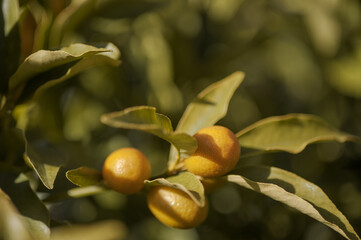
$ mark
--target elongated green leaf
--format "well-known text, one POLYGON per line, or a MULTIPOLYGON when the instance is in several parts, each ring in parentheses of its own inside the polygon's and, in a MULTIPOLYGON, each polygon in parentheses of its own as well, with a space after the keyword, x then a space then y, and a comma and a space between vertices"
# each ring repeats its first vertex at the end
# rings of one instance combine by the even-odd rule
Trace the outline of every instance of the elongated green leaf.
MULTIPOLYGON (((242 82, 244 78, 244 72, 235 72, 227 77, 211 85, 198 94, 195 100, 194 100, 188 105, 179 122, 176 129, 176 132, 184 132, 193 135, 200 129, 213 125, 227 114, 229 102, 235 91, 242 82)), ((175 149, 171 147, 169 157, 169 168, 172 170, 179 159, 177 159, 175 149)))
POLYGON ((71 198, 82 198, 84 197, 96 195, 104 192, 109 190, 109 188, 101 184, 97 185, 93 185, 82 187, 78 187, 70 189, 65 192, 51 195, 42 200, 45 202, 56 202, 71 198))
POLYGON ((193 136, 199 129, 213 125, 222 118, 226 115, 228 108, 229 102, 235 91, 242 82, 244 78, 244 72, 235 72, 227 77, 211 85, 198 94, 195 100, 190 103, 187 107, 177 126, 176 131, 185 132, 193 136))
POLYGON ((2 0, 0 3, 0 73, 1 71, 0 79, 0 92, 5 92, 8 87, 8 82, 10 77, 15 71, 19 63, 21 46, 20 42, 19 19, 20 15, 20 11, 18 1, 10 0, 2 0))
POLYGON ((241 146, 268 151, 273 151, 277 150, 284 151, 296 154, 300 152, 309 144, 321 141, 336 141, 340 142, 351 141, 359 141, 357 137, 342 132, 332 127, 320 118, 312 115, 302 114, 287 114, 289 115, 270 117, 259 121, 253 124, 236 134, 237 137, 241 146))
POLYGON ((118 221, 114 220, 107 220, 109 221, 104 221, 86 225, 79 225, 65 226, 57 227, 52 229, 51 240, 112 240, 116 239, 119 240, 124 239, 127 233, 127 229, 126 229, 125 225, 118 221))
POLYGON ((6 173, 2 172, 0 179, 0 188, 4 190, 8 195, 15 206, 21 215, 20 217, 25 227, 33 239, 45 240, 49 239, 50 231, 48 226, 50 220, 48 211, 45 206, 40 200, 30 187, 29 183, 25 177, 16 177, 16 175, 12 173, 6 173))
POLYGON ((155 185, 163 185, 173 187, 181 190, 188 194, 197 204, 201 207, 205 205, 205 200, 204 189, 202 184, 198 178, 193 174, 188 172, 183 172, 178 175, 167 178, 159 178, 151 181, 147 180, 145 182, 147 187, 155 185))
POLYGON ((77 186, 83 187, 87 186, 96 185, 100 183, 102 178, 102 176, 101 172, 95 169, 90 168, 86 167, 81 167, 79 168, 67 171, 66 174, 67 179, 77 186))
POLYGON ((9 90, 12 91, 16 90, 22 84, 26 83, 24 90, 28 95, 35 92, 39 87, 46 83, 51 84, 61 82, 90 67, 96 65, 98 65, 105 62, 106 63, 114 65, 118 65, 119 50, 114 45, 110 44, 105 48, 98 48, 83 44, 73 44, 68 47, 55 51, 41 50, 31 55, 23 62, 15 73, 11 78, 9 84, 9 90), (47 82, 52 81, 51 83, 47 82))
POLYGON ((113 127, 131 129, 141 130, 155 135, 169 142, 179 151, 182 149, 190 153, 194 152, 197 147, 197 143, 195 139, 187 134, 174 132, 173 131, 170 119, 164 115, 156 113, 156 109, 154 107, 144 106, 134 107, 128 108, 122 111, 105 114, 100 118, 103 123, 113 127))
POLYGON ((62 40, 67 33, 72 31, 76 29, 78 25, 82 23, 87 17, 93 14, 95 9, 95 4, 99 1, 95 0, 82 0, 80 1, 73 1, 64 9, 59 14, 54 21, 54 22, 50 31, 49 41, 50 47, 57 47, 61 44, 62 40))
POLYGON ((55 179, 60 168, 63 163, 65 158, 61 152, 48 142, 44 140, 28 141, 24 136, 25 140, 25 148, 24 159, 35 171, 46 188, 47 186, 48 190, 53 188, 55 179))
POLYGON ((241 175, 235 175, 233 174, 226 177, 229 182, 232 182, 249 189, 263 194, 296 209, 305 214, 328 226, 343 236, 347 239, 355 240, 359 240, 359 237, 344 215, 340 212, 324 192, 316 185, 304 179, 293 173, 275 167, 253 166, 249 166, 234 172, 241 175), (246 177, 240 176, 245 174, 246 177))
POLYGON ((18 22, 20 14, 19 6, 18 1, 8 0, 2 0, 2 9, 4 21, 4 29, 5 35, 8 35, 12 30, 18 22))

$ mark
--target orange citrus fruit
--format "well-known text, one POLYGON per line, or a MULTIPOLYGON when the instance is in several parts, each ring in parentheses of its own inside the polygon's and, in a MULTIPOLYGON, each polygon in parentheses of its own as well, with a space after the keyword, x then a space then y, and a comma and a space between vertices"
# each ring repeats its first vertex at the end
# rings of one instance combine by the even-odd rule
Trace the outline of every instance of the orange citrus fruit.
POLYGON ((194 136, 197 140, 198 146, 197 150, 189 158, 185 159, 185 166, 188 171, 200 176, 208 178, 211 177, 218 177, 223 175, 232 170, 239 160, 240 154, 240 145, 235 135, 228 128, 221 126, 213 126, 204 128, 197 132, 194 136))
POLYGON ((208 204, 207 200, 205 206, 201 207, 195 202, 191 199, 189 195, 183 191, 172 187, 164 186, 155 186, 149 190, 147 197, 148 206, 150 210, 157 219, 164 224, 176 228, 185 229, 192 228, 197 226, 203 222, 207 216, 208 212, 208 204))
POLYGON ((134 148, 121 148, 109 154, 105 161, 103 166, 102 173, 106 185, 110 188, 118 192, 125 194, 132 194, 137 192, 141 190, 144 185, 144 181, 150 177, 151 168, 149 162, 147 158, 143 153, 138 150, 134 148))

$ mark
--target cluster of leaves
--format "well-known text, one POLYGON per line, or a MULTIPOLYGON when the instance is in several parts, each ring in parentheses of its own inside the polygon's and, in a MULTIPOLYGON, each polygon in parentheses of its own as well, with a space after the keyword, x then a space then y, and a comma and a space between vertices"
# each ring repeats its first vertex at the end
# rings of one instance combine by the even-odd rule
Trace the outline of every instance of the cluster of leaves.
MULTIPOLYGON (((100 171, 91 168, 83 167, 66 172, 68 179, 81 187, 69 189, 59 194, 54 187, 55 180, 61 178, 59 171, 66 163, 63 149, 37 133, 31 132, 27 127, 31 122, 27 116, 33 107, 32 103, 55 86, 94 66, 119 66, 119 50, 112 44, 104 44, 100 47, 83 44, 66 44, 84 40, 91 41, 96 34, 79 33, 75 31, 84 21, 94 31, 101 34, 101 40, 115 39, 121 43, 130 35, 126 50, 136 74, 147 79, 153 96, 152 101, 162 110, 180 109, 179 91, 171 80, 170 48, 183 49, 197 38, 197 22, 207 13, 209 19, 219 24, 228 34, 216 29, 205 33, 206 44, 202 44, 200 54, 189 60, 193 53, 175 51, 176 72, 183 78, 192 71, 197 72, 193 78, 222 74, 242 56, 247 48, 253 49, 254 40, 259 41, 261 30, 272 31, 270 27, 263 27, 262 20, 253 22, 251 30, 247 18, 242 28, 250 30, 248 34, 240 32, 235 33, 231 25, 238 24, 236 9, 246 12, 258 11, 262 13, 265 9, 254 3, 248 3, 242 8, 234 1, 219 8, 216 0, 209 4, 209 12, 204 14, 201 6, 191 6, 175 0, 167 11, 141 14, 162 5, 163 1, 145 1, 141 4, 114 0, 101 1, 93 0, 72 1, 0 0, 0 66, 1 70, 0 83, 0 232, 0 238, 11 239, 75 239, 101 237, 105 239, 120 238, 126 233, 124 227, 118 220, 94 224, 90 227, 52 228, 58 224, 49 215, 50 202, 99 194, 108 189, 103 186, 100 171), (230 50, 220 51, 207 41, 217 31, 221 33, 212 44, 231 45, 230 50), (166 39, 164 31, 164 22, 174 25, 175 39, 166 39), (234 20, 226 28, 222 23, 229 21, 232 15, 234 20), (32 50, 25 47, 29 39, 33 43, 32 50), (223 9, 227 14, 221 15, 214 9, 223 9), (207 61, 201 64, 198 58, 206 57, 207 61), (192 21, 192 24, 180 24, 181 21, 192 21), (117 20, 119 15, 130 19, 117 20), (121 38, 114 38, 116 34, 123 34, 121 38), (168 45, 168 40, 179 47, 168 45), (218 51, 206 51, 207 47, 218 51), (159 50, 155 55, 152 47, 159 50), (169 102, 169 95, 175 100, 169 102)), ((156 108, 145 106, 128 108, 122 111, 102 115, 101 122, 113 127, 140 130, 153 134, 171 143, 167 172, 160 177, 153 176, 145 185, 162 184, 174 186, 186 192, 201 206, 204 201, 204 189, 197 176, 178 170, 183 158, 194 151, 196 143, 192 135, 202 127, 213 125, 225 116, 231 97, 243 80, 243 74, 238 72, 207 88, 188 106, 174 131, 169 118, 156 112, 156 108)), ((332 228, 347 239, 360 239, 348 221, 319 187, 288 171, 268 166, 243 166, 241 161, 236 170, 221 179, 265 195, 292 207, 332 228)), ((309 144, 322 141, 359 141, 355 137, 332 128, 323 120, 312 115, 300 114, 290 114, 261 120, 238 132, 237 136, 242 147, 255 150, 240 158, 277 152, 300 153, 309 144)), ((269 46, 262 59, 272 59, 268 65, 274 74, 283 81, 288 89, 292 89, 294 83, 301 82, 295 87, 301 91, 290 91, 296 97, 314 99, 317 88, 318 72, 312 64, 297 64, 304 60, 298 51, 305 48, 299 41, 275 37, 266 42, 269 46), (289 51, 294 52, 297 61, 285 61, 296 65, 289 64, 286 69, 282 63, 284 55, 293 56, 289 51), (296 73, 292 78, 289 73, 290 69, 296 73), (292 84, 286 81, 290 76, 292 84), (311 77, 305 73, 313 73, 311 77)), ((304 16, 317 52, 323 57, 335 54, 337 47, 336 24, 332 18, 334 6, 323 8, 321 3, 312 8, 307 8, 302 3, 291 7, 284 3, 276 6, 304 16), (318 27, 329 33, 326 46, 321 43, 318 27), (323 21, 310 21, 321 16, 323 21), (327 26, 316 24, 326 22, 327 26)), ((330 81, 335 88, 349 96, 360 96, 357 75, 359 58, 357 54, 324 65, 330 66, 330 81), (338 82, 338 77, 347 80, 338 82)), ((351 25, 345 33, 352 33, 355 24, 351 25)), ((278 16, 278 14, 261 14, 265 16, 278 16)), ((352 18, 343 18, 347 22, 352 22, 352 18)), ((253 63, 252 58, 247 58, 247 63, 253 63)), ((346 11, 342 7, 340 17, 346 11)), ((248 14, 238 14, 246 18, 248 14)))
MULTIPOLYGON (((111 66, 118 66, 120 53, 117 47, 110 43, 103 47, 99 47, 83 44, 72 44, 57 50, 39 50, 26 57, 21 64, 18 64, 21 58, 20 35, 20 20, 23 13, 29 9, 20 8, 18 1, 8 0, 1 0, 0 4, 1 22, 0 50, 1 62, 0 67, 2 72, 0 82, 0 157, 0 239, 50 239, 50 218, 48 210, 36 191, 38 187, 38 178, 46 189, 53 189, 55 179, 61 166, 65 161, 59 149, 44 139, 29 136, 26 128, 27 122, 14 121, 13 112, 16 107, 24 106, 25 110, 31 107, 31 103, 47 89, 72 77, 79 73, 92 67, 105 64, 111 66)), ((124 227, 118 223, 111 222, 107 224, 100 224, 95 228, 112 230, 109 237, 124 235, 124 231, 116 230, 124 227)), ((52 233, 52 239, 59 239, 66 234, 60 228, 58 232, 52 233)))
MULTIPOLYGON (((168 178, 156 178, 146 182, 146 186, 157 184, 175 187, 187 193, 195 202, 201 206, 205 204, 205 194, 200 178, 188 172, 176 173, 181 169, 176 166, 183 160, 182 154, 192 154, 197 147, 197 141, 191 136, 201 128, 213 125, 226 115, 229 102, 234 92, 244 79, 244 73, 237 72, 213 84, 200 93, 194 101, 188 105, 175 131, 172 130, 170 119, 163 115, 156 112, 155 108, 146 106, 132 107, 119 112, 113 112, 102 116, 102 122, 113 127, 134 129, 149 132, 167 141, 172 144, 168 164, 168 178)), ((360 239, 346 218, 336 207, 323 191, 316 185, 293 173, 275 167, 263 166, 242 166, 242 160, 240 166, 222 179, 265 195, 292 207, 332 228, 347 239, 360 239)), ((357 137, 339 131, 330 126, 324 121, 316 116, 303 114, 289 114, 291 115, 272 117, 261 120, 239 132, 236 135, 242 147, 256 149, 264 153, 278 151, 284 151, 295 154, 300 152, 309 144, 321 141, 360 141, 357 137)), ((68 171, 67 176, 70 181, 81 187, 90 186, 97 182, 101 184, 100 174, 93 174, 97 171, 83 167, 82 168, 68 171)))

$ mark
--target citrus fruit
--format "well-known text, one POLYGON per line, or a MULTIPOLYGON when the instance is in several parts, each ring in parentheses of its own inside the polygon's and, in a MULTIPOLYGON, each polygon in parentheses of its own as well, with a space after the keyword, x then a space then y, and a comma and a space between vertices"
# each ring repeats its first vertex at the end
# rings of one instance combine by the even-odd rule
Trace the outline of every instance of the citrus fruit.
POLYGON ((164 186, 155 186, 149 190, 147 197, 148 206, 150 210, 157 219, 164 224, 176 228, 185 229, 192 228, 197 226, 203 222, 207 216, 208 212, 208 204, 207 200, 205 206, 201 207, 195 202, 191 199, 189 195, 183 191, 172 187, 164 186))
POLYGON ((221 126, 211 126, 200 130, 193 136, 196 138, 198 145, 197 149, 189 158, 185 159, 185 166, 188 171, 200 176, 209 178, 210 177, 218 177, 223 175, 232 170, 238 161, 240 156, 240 145, 235 135, 228 128, 221 126))
POLYGON ((144 181, 150 177, 151 167, 150 169, 150 164, 147 158, 143 153, 138 150, 134 148, 121 148, 109 154, 105 161, 103 166, 102 173, 106 185, 110 188, 118 192, 125 194, 130 194, 138 192, 144 185, 144 181))

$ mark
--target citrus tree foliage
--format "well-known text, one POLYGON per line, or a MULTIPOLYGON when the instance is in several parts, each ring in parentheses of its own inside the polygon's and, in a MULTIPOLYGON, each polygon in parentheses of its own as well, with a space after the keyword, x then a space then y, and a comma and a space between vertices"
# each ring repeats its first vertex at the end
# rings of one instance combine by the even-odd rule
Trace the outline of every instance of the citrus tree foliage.
POLYGON ((356 0, 344 2, 322 1, 273 2, 263 1, 144 1, 50 0, 0 0, 0 239, 132 239, 152 237, 167 238, 195 239, 195 234, 209 239, 208 230, 223 239, 261 237, 269 239, 308 238, 313 226, 334 237, 357 240, 361 215, 358 175, 360 152, 359 107, 361 94, 359 76, 360 48, 358 31, 361 24, 360 6, 356 0), (199 130, 217 124, 227 126, 234 131, 242 149, 239 163, 233 171, 222 177, 213 179, 221 190, 210 194, 205 185, 206 180, 184 170, 184 159, 197 149, 197 142, 193 135, 199 130), (156 185, 170 186, 185 192, 198 206, 205 206, 207 196, 211 197, 210 219, 196 230, 178 232, 164 227, 150 217, 144 203, 144 192, 156 185), (104 182, 100 169, 106 156, 115 149, 134 145, 150 156, 153 174, 139 194, 124 196, 109 189, 104 182), (238 194, 242 194, 242 205, 236 215, 223 216, 218 204, 230 198, 227 194, 218 197, 224 186, 235 186, 236 197, 230 200, 236 202, 238 194), (276 202, 283 204, 278 214, 301 224, 306 229, 277 235, 277 227, 284 226, 270 217, 276 202), (230 225, 218 230, 220 222, 230 225))

